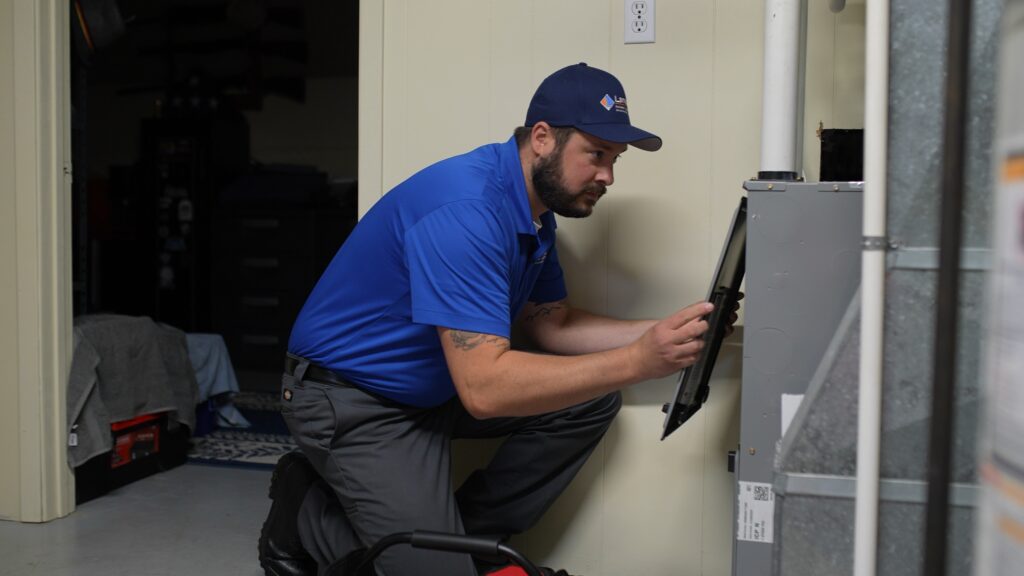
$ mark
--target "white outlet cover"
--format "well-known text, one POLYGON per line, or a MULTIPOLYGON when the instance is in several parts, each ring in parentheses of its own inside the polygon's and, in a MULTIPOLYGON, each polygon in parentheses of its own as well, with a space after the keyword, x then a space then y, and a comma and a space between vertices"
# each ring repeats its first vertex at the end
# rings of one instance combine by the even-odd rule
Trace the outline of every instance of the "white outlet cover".
POLYGON ((655 0, 624 0, 624 44, 655 43, 655 0))

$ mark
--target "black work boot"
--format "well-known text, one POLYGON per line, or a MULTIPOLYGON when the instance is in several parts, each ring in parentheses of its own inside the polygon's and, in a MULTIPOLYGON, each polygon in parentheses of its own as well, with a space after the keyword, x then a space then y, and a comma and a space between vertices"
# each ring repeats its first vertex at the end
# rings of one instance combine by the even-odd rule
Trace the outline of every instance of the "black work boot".
POLYGON ((273 472, 269 494, 272 504, 267 518, 263 525, 258 545, 259 561, 267 576, 314 576, 318 573, 316 563, 303 547, 300 541, 297 524, 298 513, 308 489, 319 477, 305 456, 297 451, 286 454, 280 458, 273 472))

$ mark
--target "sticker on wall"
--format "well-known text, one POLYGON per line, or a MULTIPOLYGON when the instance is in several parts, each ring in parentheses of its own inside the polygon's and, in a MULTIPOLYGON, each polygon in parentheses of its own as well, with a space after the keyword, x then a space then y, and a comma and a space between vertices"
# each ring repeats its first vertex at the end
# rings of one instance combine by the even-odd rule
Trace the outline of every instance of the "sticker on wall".
POLYGON ((773 543, 774 508, 775 504, 774 493, 771 484, 767 483, 746 482, 740 481, 737 505, 737 540, 744 541, 767 543, 773 543))

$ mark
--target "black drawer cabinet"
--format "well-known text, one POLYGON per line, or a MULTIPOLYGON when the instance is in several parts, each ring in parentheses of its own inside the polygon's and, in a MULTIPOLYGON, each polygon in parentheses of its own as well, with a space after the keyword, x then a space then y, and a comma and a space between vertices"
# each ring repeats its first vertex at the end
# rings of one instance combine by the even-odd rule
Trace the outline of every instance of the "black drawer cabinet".
POLYGON ((215 235, 213 277, 214 289, 213 322, 215 331, 224 336, 236 371, 280 372, 292 323, 320 275, 355 224, 355 218, 342 210, 304 207, 267 209, 237 209, 218 218, 218 229, 215 235))

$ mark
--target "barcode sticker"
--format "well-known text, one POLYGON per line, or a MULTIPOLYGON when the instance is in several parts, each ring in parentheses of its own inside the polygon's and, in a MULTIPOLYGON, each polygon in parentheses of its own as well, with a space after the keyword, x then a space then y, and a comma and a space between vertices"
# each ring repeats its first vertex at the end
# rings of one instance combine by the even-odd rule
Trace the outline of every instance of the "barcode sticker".
POLYGON ((774 503, 774 495, 771 484, 765 483, 741 482, 739 484, 739 492, 737 502, 737 540, 766 543, 773 543, 774 503))

